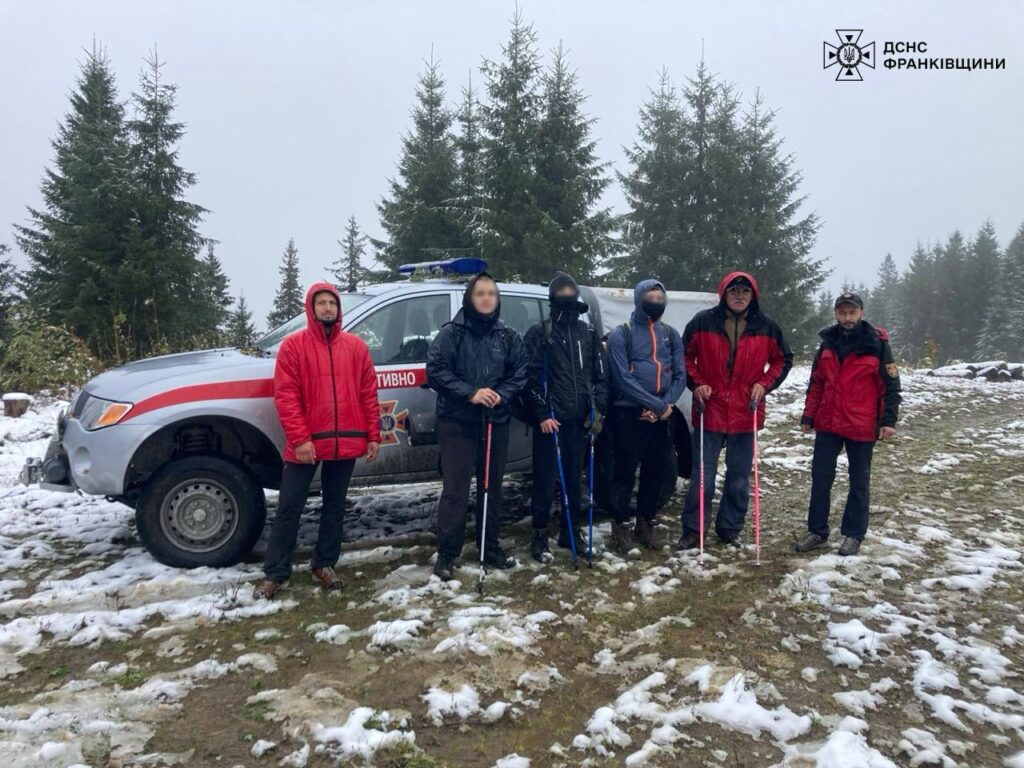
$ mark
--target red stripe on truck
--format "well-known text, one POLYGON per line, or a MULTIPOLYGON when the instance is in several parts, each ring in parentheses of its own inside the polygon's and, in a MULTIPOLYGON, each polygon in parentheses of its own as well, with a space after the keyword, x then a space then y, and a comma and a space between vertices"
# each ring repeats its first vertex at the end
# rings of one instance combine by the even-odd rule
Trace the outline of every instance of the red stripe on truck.
MULTIPOLYGON (((120 423, 124 422, 158 409, 186 403, 210 400, 264 398, 274 397, 274 382, 272 378, 209 383, 176 388, 144 399, 136 403, 120 423)), ((412 388, 420 386, 426 379, 424 367, 410 369, 377 371, 376 376, 378 389, 412 388)))

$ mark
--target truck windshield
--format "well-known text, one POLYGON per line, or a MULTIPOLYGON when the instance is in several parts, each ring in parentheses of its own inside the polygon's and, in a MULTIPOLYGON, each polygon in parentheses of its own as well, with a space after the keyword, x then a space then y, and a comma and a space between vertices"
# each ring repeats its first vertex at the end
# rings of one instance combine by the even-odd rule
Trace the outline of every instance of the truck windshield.
MULTIPOLYGON (((262 352, 274 352, 286 336, 305 327, 306 323, 306 315, 303 313, 269 332, 255 343, 262 352)), ((364 294, 354 293, 340 293, 342 320, 343 326, 347 325, 346 316, 352 309, 367 300, 368 296, 364 294)))

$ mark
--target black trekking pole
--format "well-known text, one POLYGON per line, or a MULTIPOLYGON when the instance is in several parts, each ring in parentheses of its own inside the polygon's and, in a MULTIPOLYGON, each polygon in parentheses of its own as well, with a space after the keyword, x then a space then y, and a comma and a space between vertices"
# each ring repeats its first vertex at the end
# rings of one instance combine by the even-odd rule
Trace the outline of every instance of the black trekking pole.
POLYGON ((589 567, 593 568, 593 528, 594 506, 594 490, 595 486, 594 471, 595 434, 593 429, 596 417, 595 409, 591 407, 591 428, 589 436, 588 481, 588 523, 589 525, 587 558, 589 567))
MULTIPOLYGON (((572 517, 567 494, 567 487, 564 474, 563 464, 559 438, 557 429, 552 432, 554 440, 556 452, 556 460, 559 477, 562 496, 562 502, 565 515, 569 538, 573 567, 578 571, 577 555, 575 541, 575 536, 572 517)), ((554 413, 552 409, 550 417, 554 421, 554 413)))
POLYGON ((481 518, 480 559, 480 570, 478 580, 478 592, 482 597, 486 572, 485 561, 487 515, 488 507, 492 427, 490 408, 484 407, 482 417, 486 425, 485 434, 485 445, 483 491, 483 505, 481 518))

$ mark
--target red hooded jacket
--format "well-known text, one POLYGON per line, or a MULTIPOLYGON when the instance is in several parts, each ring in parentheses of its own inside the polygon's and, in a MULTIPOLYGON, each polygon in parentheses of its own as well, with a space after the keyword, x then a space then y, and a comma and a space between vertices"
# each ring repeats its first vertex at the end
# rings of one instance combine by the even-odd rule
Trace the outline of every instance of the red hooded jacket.
MULTIPOLYGON (((727 433, 753 432, 753 418, 749 407, 752 386, 759 382, 768 394, 785 380, 792 365, 793 356, 778 325, 759 310, 759 285, 749 273, 736 271, 726 275, 718 286, 720 305, 698 313, 687 325, 683 337, 685 361, 689 388, 693 390, 702 385, 710 385, 713 393, 705 405, 705 428, 709 431, 727 433), (752 286, 753 298, 748 308, 744 332, 737 341, 734 353, 725 326, 725 290, 736 277, 745 277, 752 286)), ((765 416, 765 397, 758 404, 757 429, 763 428, 765 416)), ((693 423, 697 424, 696 398, 694 398, 693 423)))
POLYGON ((315 283, 308 290, 305 300, 307 327, 286 337, 277 354, 274 381, 276 407, 286 436, 285 461, 296 463, 295 448, 312 439, 317 460, 357 459, 365 454, 368 442, 380 442, 380 411, 377 397, 376 374, 367 345, 360 338, 341 330, 340 296, 336 288, 328 283, 315 283), (313 303, 315 294, 324 291, 334 294, 339 303, 339 317, 328 338, 324 325, 316 319, 313 303))

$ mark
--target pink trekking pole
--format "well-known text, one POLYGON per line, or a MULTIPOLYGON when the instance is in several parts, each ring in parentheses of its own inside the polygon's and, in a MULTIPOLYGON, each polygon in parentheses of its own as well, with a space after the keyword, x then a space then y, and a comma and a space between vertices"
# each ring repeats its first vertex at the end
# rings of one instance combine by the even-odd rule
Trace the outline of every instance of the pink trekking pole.
POLYGON ((699 475, 699 551, 698 564, 703 567, 704 545, 705 488, 704 443, 704 418, 705 404, 703 400, 698 400, 697 408, 699 415, 699 438, 700 442, 699 455, 700 464, 699 475))
POLYGON ((758 446, 757 401, 752 399, 751 406, 753 413, 753 463, 754 485, 754 524, 755 546, 755 565, 760 566, 760 518, 759 495, 759 480, 758 465, 759 455, 758 446))

